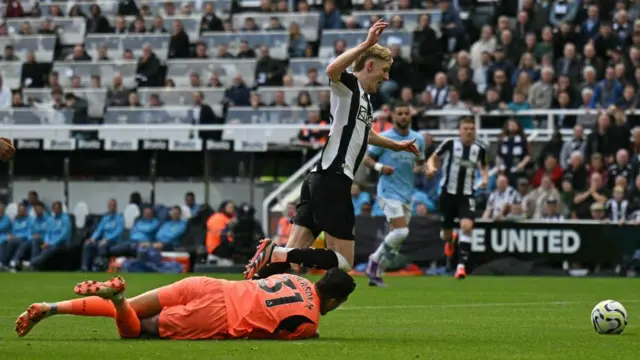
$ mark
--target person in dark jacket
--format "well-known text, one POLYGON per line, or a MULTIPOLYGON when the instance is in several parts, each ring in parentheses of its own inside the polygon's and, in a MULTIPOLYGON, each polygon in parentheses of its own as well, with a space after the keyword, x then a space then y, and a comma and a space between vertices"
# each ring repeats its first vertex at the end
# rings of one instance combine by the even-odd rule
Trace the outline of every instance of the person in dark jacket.
POLYGON ((250 106, 250 99, 251 91, 246 85, 243 79, 241 74, 236 74, 232 81, 232 86, 226 89, 224 97, 224 102, 230 106, 250 106))
POLYGON ((182 23, 178 20, 174 20, 173 25, 173 30, 169 46, 168 58, 190 58, 190 51, 189 47, 190 43, 189 38, 185 31, 184 31, 182 23))
POLYGON ((91 17, 87 21, 86 28, 88 33, 103 34, 111 32, 111 27, 108 20, 106 18, 102 13, 100 6, 96 4, 91 6, 91 17))
POLYGON ((145 44, 143 47, 143 55, 139 58, 137 67, 136 76, 139 86, 143 87, 148 86, 160 86, 164 83, 162 77, 158 75, 161 70, 161 65, 160 61, 154 53, 150 44, 145 44))
POLYGON ((45 70, 47 66, 36 61, 35 54, 33 51, 29 51, 26 56, 26 61, 22 64, 21 79, 21 83, 23 87, 30 88, 43 88, 45 84, 45 77, 47 73, 45 70))
MULTIPOLYGON (((203 124, 207 125, 216 124, 223 124, 225 119, 216 116, 212 108, 208 104, 204 103, 204 94, 200 91, 195 91, 193 94, 193 124, 203 124)), ((220 140, 222 136, 222 131, 217 131, 199 131, 199 137, 203 139, 207 139, 220 140)))
POLYGON ((215 13, 214 7, 212 3, 207 3, 205 6, 201 23, 201 32, 209 31, 213 31, 220 32, 224 31, 224 27, 222 21, 215 13))
POLYGON ((587 137, 585 152, 585 158, 590 159, 592 154, 599 153, 603 155, 607 163, 609 164, 613 162, 613 156, 616 148, 614 132, 611 123, 611 118, 606 112, 599 115, 597 122, 596 127, 587 137))
POLYGON ((261 225, 255 217, 255 208, 247 203, 242 203, 238 209, 236 216, 237 221, 230 224, 229 230, 231 231, 233 238, 232 246, 235 257, 243 257, 242 260, 246 260, 251 257, 259 240, 263 239, 265 236, 261 225))
MULTIPOLYGON (((67 104, 67 107, 73 110, 73 114, 72 123, 75 125, 85 125, 89 124, 88 108, 88 104, 86 100, 79 98, 73 93, 67 93, 65 96, 65 100, 67 104)), ((97 138, 97 131, 72 131, 72 137, 81 139, 85 140, 90 139, 97 138)))
POLYGON ((283 86, 282 78, 285 74, 286 70, 281 61, 277 60, 269 56, 269 48, 263 45, 260 49, 260 58, 256 64, 255 75, 255 81, 258 86, 283 86))
POLYGON ((420 16, 419 24, 419 28, 413 32, 413 41, 411 51, 411 63, 414 68, 414 72, 423 75, 416 80, 422 82, 415 85, 423 89, 428 82, 432 80, 441 64, 443 55, 443 51, 435 30, 431 28, 430 17, 427 13, 420 16))
POLYGON ((137 16, 141 13, 137 5, 135 0, 119 0, 118 2, 117 15, 122 16, 137 16))

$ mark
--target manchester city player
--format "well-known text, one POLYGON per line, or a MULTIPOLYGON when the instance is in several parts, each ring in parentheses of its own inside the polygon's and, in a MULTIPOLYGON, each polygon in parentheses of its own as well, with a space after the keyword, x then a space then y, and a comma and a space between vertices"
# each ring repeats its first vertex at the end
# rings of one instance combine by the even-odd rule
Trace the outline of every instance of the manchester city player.
POLYGON ((411 110, 408 104, 396 105, 393 114, 393 128, 380 134, 395 141, 410 140, 416 140, 415 144, 418 149, 418 154, 403 152, 395 152, 376 146, 370 146, 364 160, 365 165, 380 173, 377 189, 377 200, 390 225, 390 231, 374 253, 370 255, 366 273, 369 279, 369 286, 385 286, 381 276, 385 268, 398 253, 400 247, 409 232, 408 226, 411 216, 411 201, 414 190, 414 167, 417 162, 420 166, 425 159, 424 151, 425 145, 422 135, 410 129, 411 121, 411 110))

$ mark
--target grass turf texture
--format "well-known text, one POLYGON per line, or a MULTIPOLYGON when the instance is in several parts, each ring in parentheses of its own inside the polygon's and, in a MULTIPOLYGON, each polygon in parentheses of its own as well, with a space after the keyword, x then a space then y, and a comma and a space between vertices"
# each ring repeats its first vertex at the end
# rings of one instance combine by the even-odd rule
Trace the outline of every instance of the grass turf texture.
MULTIPOLYGON (((112 319, 63 316, 50 318, 37 325, 27 337, 19 339, 13 330, 15 319, 30 303, 44 301, 50 302, 73 298, 73 286, 79 281, 95 277, 99 280, 108 279, 108 274, 14 274, 0 273, 0 359, 42 359, 85 360, 108 355, 112 359, 347 359, 477 359, 601 359, 609 353, 620 359, 636 359, 640 332, 640 281, 633 279, 604 279, 472 277, 464 281, 438 277, 388 278, 390 288, 369 288, 362 277, 357 278, 358 286, 347 304, 322 319, 319 339, 295 342, 257 341, 199 341, 119 340, 112 319), (606 299, 619 300, 631 314, 625 334, 618 336, 597 335, 590 322, 590 312, 597 302, 606 299)), ((126 275, 129 295, 134 295, 181 278, 168 275, 126 275)))

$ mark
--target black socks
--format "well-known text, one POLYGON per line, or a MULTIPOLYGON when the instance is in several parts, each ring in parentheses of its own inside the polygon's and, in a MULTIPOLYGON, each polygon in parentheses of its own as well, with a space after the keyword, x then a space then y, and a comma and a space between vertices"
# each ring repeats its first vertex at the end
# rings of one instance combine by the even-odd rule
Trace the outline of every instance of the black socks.
POLYGON ((308 248, 304 249, 292 249, 287 254, 287 262, 298 264, 305 267, 327 270, 338 267, 339 263, 336 253, 328 249, 319 249, 308 248))
POLYGON ((460 241, 459 243, 458 241, 458 264, 462 264, 466 266, 469 256, 471 252, 471 244, 468 242, 464 242, 460 241))

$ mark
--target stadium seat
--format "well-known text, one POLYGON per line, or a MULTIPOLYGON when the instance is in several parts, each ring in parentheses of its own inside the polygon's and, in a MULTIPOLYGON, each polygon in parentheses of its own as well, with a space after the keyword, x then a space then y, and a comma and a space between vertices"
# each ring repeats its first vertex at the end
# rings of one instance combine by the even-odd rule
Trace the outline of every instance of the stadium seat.
POLYGON ((133 226, 136 220, 141 214, 140 210, 138 206, 134 204, 128 204, 125 208, 123 212, 123 215, 126 229, 131 229, 133 226))
POLYGON ((11 203, 6 207, 5 212, 8 217, 13 221, 15 218, 17 214, 18 210, 18 204, 14 202, 15 203, 11 203))
POLYGON ((81 201, 76 204, 73 211, 76 221, 76 227, 80 229, 84 228, 86 224, 87 217, 90 213, 89 207, 86 203, 81 201))
POLYGON ((192 215, 191 213, 191 209, 187 206, 185 205, 181 205, 182 215, 181 219, 186 221, 190 219, 192 215))

